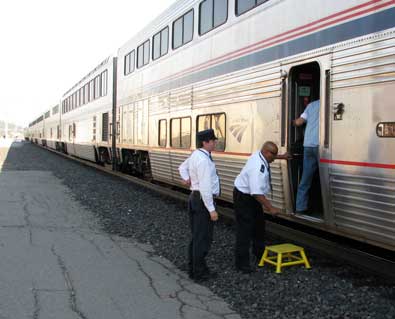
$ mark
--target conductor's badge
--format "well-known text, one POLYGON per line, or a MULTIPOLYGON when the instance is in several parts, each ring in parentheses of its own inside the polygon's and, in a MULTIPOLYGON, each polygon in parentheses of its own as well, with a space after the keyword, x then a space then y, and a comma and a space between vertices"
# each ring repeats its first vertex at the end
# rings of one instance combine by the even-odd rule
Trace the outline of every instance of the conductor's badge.
POLYGON ((265 165, 262 164, 260 170, 261 173, 264 173, 265 171, 265 165))

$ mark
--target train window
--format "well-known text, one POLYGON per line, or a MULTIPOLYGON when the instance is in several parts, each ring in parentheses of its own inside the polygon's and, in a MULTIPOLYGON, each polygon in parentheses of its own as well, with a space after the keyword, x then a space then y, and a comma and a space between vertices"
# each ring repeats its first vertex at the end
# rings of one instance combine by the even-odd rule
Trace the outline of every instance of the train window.
POLYGON ((101 82, 102 86, 101 91, 101 96, 106 96, 107 94, 108 83, 107 74, 108 74, 107 70, 106 70, 101 73, 101 82))
POLYGON ((137 68, 140 68, 145 65, 149 63, 150 49, 150 40, 147 40, 137 48, 137 68))
POLYGON ((218 139, 215 149, 217 151, 225 151, 226 133, 226 120, 225 113, 218 113, 216 114, 210 114, 198 116, 197 121, 197 131, 200 131, 212 128, 214 130, 215 134, 218 139))
POLYGON ((158 137, 159 135, 158 145, 161 147, 166 147, 167 141, 167 120, 159 120, 159 132, 158 137))
POLYGON ((100 97, 101 95, 101 79, 99 74, 98 76, 96 76, 94 80, 95 80, 94 85, 95 91, 94 98, 96 99, 100 97))
POLYGON ((193 21, 194 13, 193 9, 192 9, 182 16, 173 22, 173 46, 172 44, 173 49, 176 49, 189 42, 193 39, 193 21))
POLYGON ((152 56, 153 60, 155 60, 164 55, 167 54, 168 50, 168 41, 169 27, 167 27, 162 30, 153 36, 153 49, 152 56))
POLYGON ((200 3, 199 12, 199 35, 202 35, 223 24, 226 22, 228 13, 228 0, 206 0, 200 3))
POLYGON ((181 120, 179 119, 172 119, 171 122, 171 147, 180 148, 181 144, 180 137, 180 126, 181 120))
POLYGON ((181 121, 181 147, 184 148, 190 148, 191 140, 190 142, 191 130, 191 119, 189 118, 182 118, 181 121))
POLYGON ((161 33, 161 56, 162 56, 168 53, 169 41, 169 27, 166 27, 161 33))
POLYGON ((268 1, 269 0, 236 0, 236 15, 240 15, 268 1))
POLYGON ((173 49, 175 49, 181 46, 182 46, 182 25, 183 21, 182 17, 181 17, 173 23, 173 49))
POLYGON ((133 50, 126 55, 125 54, 124 63, 124 75, 127 75, 131 73, 135 70, 135 50, 133 50))
POLYGON ((92 79, 89 83, 89 101, 93 101, 94 99, 94 80, 92 79))
POLYGON ((84 104, 87 104, 89 101, 89 85, 87 82, 84 86, 84 104))
POLYGON ((189 117, 185 117, 187 118, 182 118, 172 119, 170 123, 171 125, 171 138, 170 136, 171 143, 171 147, 178 148, 190 148, 190 144, 191 140, 190 138, 191 126, 191 118, 189 117))
POLYGON ((80 90, 77 90, 76 93, 76 107, 79 107, 80 106, 80 102, 81 98, 80 90))

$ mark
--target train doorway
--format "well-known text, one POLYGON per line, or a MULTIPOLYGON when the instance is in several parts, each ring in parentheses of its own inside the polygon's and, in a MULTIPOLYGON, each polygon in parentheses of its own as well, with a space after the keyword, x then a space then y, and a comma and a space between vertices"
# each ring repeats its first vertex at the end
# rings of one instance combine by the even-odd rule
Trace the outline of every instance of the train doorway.
MULTIPOLYGON (((298 191, 302 194, 302 188, 298 188, 303 177, 304 143, 306 124, 300 126, 292 125, 292 121, 300 117, 305 110, 309 103, 320 99, 320 65, 316 62, 310 63, 294 67, 290 70, 289 83, 289 108, 288 106, 289 113, 288 150, 293 157, 288 166, 289 172, 290 188, 293 196, 293 207, 295 213, 309 217, 323 219, 323 209, 321 189, 319 169, 319 162, 316 163, 317 167, 314 173, 311 185, 307 192, 308 196, 307 207, 304 209, 298 209, 296 206, 298 191)), ((299 204, 303 202, 299 199, 299 204)))

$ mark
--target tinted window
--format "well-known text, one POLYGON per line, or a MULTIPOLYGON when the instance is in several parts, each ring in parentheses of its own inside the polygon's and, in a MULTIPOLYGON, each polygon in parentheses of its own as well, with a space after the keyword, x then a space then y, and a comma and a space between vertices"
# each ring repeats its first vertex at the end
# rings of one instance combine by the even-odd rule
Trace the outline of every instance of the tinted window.
POLYGON ((175 49, 181 46, 182 45, 183 31, 183 18, 181 17, 173 23, 173 48, 175 49))
POLYGON ((200 22, 199 29, 199 34, 203 34, 211 30, 212 29, 213 21, 212 23, 213 17, 213 0, 206 0, 200 4, 200 19, 199 24, 200 22))
POLYGON ((214 28, 215 28, 220 25, 221 25, 226 22, 228 14, 228 1, 226 0, 215 0, 214 3, 214 28))
POLYGON ((162 56, 168 53, 168 46, 169 40, 168 42, 169 34, 169 27, 166 27, 161 33, 161 56, 162 56))
POLYGON ((143 66, 144 60, 144 50, 143 45, 142 45, 137 48, 137 68, 139 68, 143 66))
POLYGON ((144 65, 148 64, 150 59, 150 42, 149 40, 144 43, 144 65))
POLYGON ((137 67, 139 68, 149 63, 150 56, 150 41, 148 40, 145 42, 137 48, 137 67))
POLYGON ((217 143, 215 149, 217 151, 223 151, 225 150, 226 130, 225 132, 226 126, 226 118, 224 113, 219 113, 221 114, 213 114, 203 115, 198 117, 198 124, 197 131, 200 131, 205 130, 211 128, 213 129, 217 138, 218 138, 217 143))
POLYGON ((193 39, 193 14, 194 14, 193 10, 191 10, 185 14, 181 17, 176 20, 173 24, 173 49, 175 49, 189 42, 193 39))
POLYGON ((185 118, 171 119, 171 146, 177 148, 190 148, 190 140, 191 133, 190 135, 191 125, 191 120, 189 117, 185 118))
POLYGON ((102 89, 102 96, 106 96, 107 94, 107 90, 108 86, 107 83, 108 83, 107 76, 108 73, 106 69, 103 73, 102 71, 101 77, 102 89))
POLYGON ((129 74, 133 72, 135 68, 135 50, 133 50, 125 56, 124 67, 124 73, 125 75, 129 74))
POLYGON ((169 28, 167 27, 162 30, 153 36, 153 58, 154 60, 168 53, 168 40, 169 28))
POLYGON ((200 12, 199 29, 199 34, 201 35, 208 32, 213 29, 226 22, 227 18, 228 6, 228 0, 206 0, 201 3, 199 8, 200 12))
POLYGON ((236 0, 236 14, 239 15, 259 5, 268 1, 269 0, 236 0))
POLYGON ((167 121, 165 120, 160 120, 159 123, 159 140, 158 142, 159 146, 164 147, 166 147, 167 139, 167 121))
POLYGON ((190 135, 191 123, 191 119, 189 118, 182 118, 181 121, 181 148, 190 148, 190 143, 191 137, 190 139, 191 133, 190 135))
POLYGON ((171 122, 171 146, 176 148, 180 148, 181 143, 180 140, 180 119, 172 119, 171 122))
POLYGON ((184 15, 184 21, 183 40, 183 44, 184 44, 191 41, 193 37, 193 11, 191 11, 184 15))
POLYGON ((161 53, 160 49, 161 49, 160 45, 161 39, 161 35, 162 34, 158 33, 153 37, 153 58, 154 60, 160 57, 161 53))

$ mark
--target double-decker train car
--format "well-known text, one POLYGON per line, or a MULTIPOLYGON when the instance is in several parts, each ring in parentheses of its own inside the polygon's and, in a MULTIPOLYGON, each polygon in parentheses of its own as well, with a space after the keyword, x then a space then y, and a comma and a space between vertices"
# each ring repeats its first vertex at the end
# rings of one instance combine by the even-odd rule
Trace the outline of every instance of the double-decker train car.
POLYGON ((58 146, 60 139, 60 116, 59 103, 45 113, 44 114, 44 133, 43 140, 45 145, 49 148, 59 150, 58 146))
MULTIPOLYGON (((219 139, 213 156, 219 172, 223 200, 231 201, 234 180, 251 153, 260 148, 264 141, 270 140, 278 144, 280 152, 288 152, 294 156, 291 161, 275 161, 272 165, 273 193, 271 197, 274 205, 284 210, 283 218, 389 249, 395 250, 395 45, 395 0, 324 0, 320 1, 264 0, 179 0, 132 39, 119 48, 113 63, 98 69, 89 81, 108 68, 108 81, 115 90, 109 92, 107 107, 92 109, 89 105, 79 108, 63 108, 69 98, 64 96, 62 102, 62 139, 67 145, 67 152, 76 156, 101 162, 114 162, 122 171, 179 186, 178 166, 196 147, 195 132, 212 127, 219 139), (292 127, 291 121, 300 116, 308 103, 320 99, 319 155, 320 163, 310 194, 309 213, 295 214, 295 199, 303 167, 303 128, 292 127)), ((82 81, 70 94, 75 95, 87 82, 82 81)))
POLYGON ((43 145, 42 141, 44 134, 44 115, 40 115, 39 117, 29 124, 29 127, 27 131, 26 131, 28 139, 32 142, 39 145, 43 145))
POLYGON ((113 57, 108 57, 94 69, 64 94, 61 101, 62 111, 61 123, 62 137, 62 142, 61 149, 71 155, 76 156, 87 160, 108 162, 111 158, 111 154, 109 150, 111 143, 109 129, 112 117, 113 89, 113 57))

